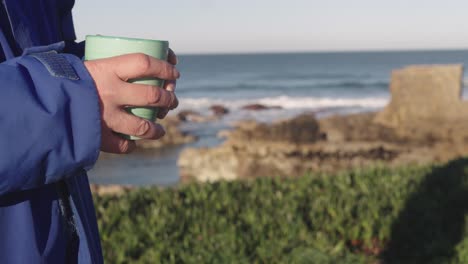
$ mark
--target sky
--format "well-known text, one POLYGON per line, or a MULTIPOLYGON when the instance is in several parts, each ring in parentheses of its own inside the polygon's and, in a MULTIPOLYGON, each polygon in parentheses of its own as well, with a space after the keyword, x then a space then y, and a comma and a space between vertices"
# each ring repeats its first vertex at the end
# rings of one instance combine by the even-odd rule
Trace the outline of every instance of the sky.
POLYGON ((131 0, 76 0, 75 7, 73 12, 77 37, 81 41, 87 35, 96 34, 169 40, 172 48, 179 54, 282 52, 391 50, 446 49, 468 49, 468 0, 266 0, 131 0))

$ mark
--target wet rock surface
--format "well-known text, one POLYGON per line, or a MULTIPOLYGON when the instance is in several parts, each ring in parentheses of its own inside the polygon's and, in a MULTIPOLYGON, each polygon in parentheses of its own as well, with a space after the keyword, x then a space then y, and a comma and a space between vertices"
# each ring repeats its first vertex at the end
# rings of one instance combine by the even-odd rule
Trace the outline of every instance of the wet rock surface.
POLYGON ((210 108, 211 112, 212 110, 213 115, 217 116, 221 116, 225 115, 229 113, 229 109, 224 106, 220 105, 212 105, 210 108))
POLYGON ((259 104, 250 104, 242 107, 243 110, 259 111, 263 110, 276 109, 281 109, 281 106, 270 106, 259 104))

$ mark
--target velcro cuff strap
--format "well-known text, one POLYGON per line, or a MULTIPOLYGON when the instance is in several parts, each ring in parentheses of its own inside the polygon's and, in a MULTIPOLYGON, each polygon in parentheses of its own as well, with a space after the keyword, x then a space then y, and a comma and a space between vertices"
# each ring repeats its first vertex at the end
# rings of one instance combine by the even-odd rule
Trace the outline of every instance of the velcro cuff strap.
POLYGON ((63 55, 59 54, 56 50, 51 50, 45 52, 29 54, 31 56, 35 58, 45 66, 48 71, 52 76, 62 78, 66 78, 72 80, 78 80, 80 79, 77 74, 75 70, 63 55))

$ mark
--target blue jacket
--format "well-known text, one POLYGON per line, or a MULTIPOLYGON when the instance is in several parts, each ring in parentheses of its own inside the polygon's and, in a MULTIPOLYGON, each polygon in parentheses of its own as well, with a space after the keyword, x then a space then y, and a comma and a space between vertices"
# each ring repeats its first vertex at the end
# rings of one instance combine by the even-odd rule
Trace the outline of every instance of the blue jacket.
POLYGON ((100 145, 100 110, 95 86, 81 59, 82 47, 74 42, 75 38, 71 13, 74 0, 1 0, 0 5, 0 189, 0 263, 103 263, 95 212, 86 171, 97 161, 100 145))

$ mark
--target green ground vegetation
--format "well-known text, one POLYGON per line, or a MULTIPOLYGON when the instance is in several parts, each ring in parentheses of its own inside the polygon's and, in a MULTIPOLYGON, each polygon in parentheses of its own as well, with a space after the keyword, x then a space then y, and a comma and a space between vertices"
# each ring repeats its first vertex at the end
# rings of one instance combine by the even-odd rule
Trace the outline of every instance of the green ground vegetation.
POLYGON ((104 254, 106 263, 439 263, 468 263, 468 159, 460 159, 443 165, 392 169, 382 167, 341 173, 334 175, 314 174, 293 178, 268 177, 245 181, 221 182, 210 184, 189 184, 173 188, 144 188, 132 191, 120 196, 100 196, 95 198, 96 207, 104 254))

